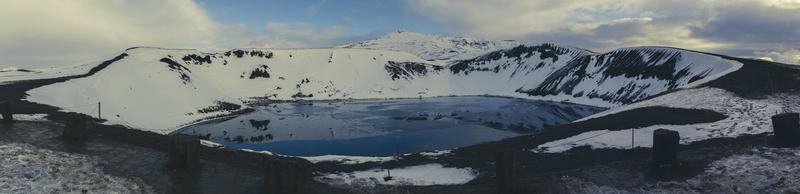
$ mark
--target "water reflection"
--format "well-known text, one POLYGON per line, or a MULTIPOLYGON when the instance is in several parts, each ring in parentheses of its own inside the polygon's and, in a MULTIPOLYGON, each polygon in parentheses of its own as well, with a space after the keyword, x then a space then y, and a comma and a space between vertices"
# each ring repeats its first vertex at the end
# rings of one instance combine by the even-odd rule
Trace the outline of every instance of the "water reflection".
POLYGON ((216 120, 191 126, 181 129, 180 133, 196 135, 232 147, 271 151, 275 153, 301 156, 336 155, 387 156, 394 154, 439 149, 447 149, 510 137, 526 133, 536 133, 549 126, 566 123, 590 115, 603 109, 595 107, 563 103, 506 98, 469 96, 471 97, 445 97, 414 99, 368 100, 325 102, 289 102, 275 103, 259 107, 257 111, 235 117, 216 120))

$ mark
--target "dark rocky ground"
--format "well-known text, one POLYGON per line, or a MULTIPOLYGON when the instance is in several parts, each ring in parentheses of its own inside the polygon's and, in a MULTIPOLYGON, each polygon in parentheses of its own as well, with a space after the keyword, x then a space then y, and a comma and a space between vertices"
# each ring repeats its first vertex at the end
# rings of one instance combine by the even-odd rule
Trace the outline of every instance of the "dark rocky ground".
POLYGON ((523 136, 461 148, 454 151, 452 155, 445 155, 434 159, 418 155, 408 156, 400 160, 377 164, 344 165, 320 164, 320 170, 342 171, 361 170, 384 167, 395 167, 434 163, 438 163, 454 167, 470 167, 480 172, 478 179, 464 185, 448 186, 411 186, 378 188, 387 193, 494 193, 496 189, 494 173, 495 153, 499 150, 506 150, 515 154, 517 165, 517 185, 520 193, 565 193, 568 186, 558 181, 561 176, 583 177, 596 177, 589 180, 608 180, 603 182, 620 188, 631 187, 654 181, 687 179, 703 171, 704 167, 717 159, 746 151, 755 146, 764 146, 768 139, 766 135, 748 136, 737 138, 708 140, 682 146, 680 156, 681 166, 670 170, 671 173, 660 174, 651 172, 650 166, 651 148, 639 148, 631 150, 577 148, 563 153, 536 153, 528 151, 541 144, 579 134, 592 129, 607 127, 612 130, 648 126, 656 124, 697 123, 711 122, 723 119, 725 117, 713 111, 703 111, 657 107, 622 112, 616 115, 558 126, 546 133, 535 135, 523 136), (673 115, 666 119, 653 119, 666 113, 673 115), (614 173, 593 174, 600 169, 614 173), (615 173, 621 177, 603 178, 603 176, 616 176, 615 173))
MULTIPOLYGON (((477 179, 464 185, 446 186, 391 186, 359 190, 338 189, 319 183, 312 182, 310 186, 311 193, 346 193, 350 192, 383 193, 495 193, 494 164, 494 154, 499 150, 509 151, 515 155, 518 166, 516 184, 520 193, 563 193, 569 191, 560 176, 580 177, 595 183, 623 188, 631 188, 650 182, 668 180, 682 180, 698 175, 710 162, 724 157, 742 153, 755 147, 769 146, 771 137, 767 134, 707 140, 681 146, 679 157, 681 165, 664 172, 651 171, 650 165, 650 148, 640 148, 629 150, 579 148, 556 154, 534 153, 527 150, 547 142, 564 138, 602 127, 614 130, 658 124, 684 124, 717 121, 725 116, 711 111, 692 110, 658 107, 631 110, 605 117, 554 127, 547 133, 521 136, 457 149, 451 154, 435 158, 426 157, 416 154, 382 164, 370 163, 351 165, 336 165, 328 162, 313 165, 314 171, 325 172, 363 170, 374 168, 395 167, 431 163, 440 163, 446 166, 459 167, 470 167, 481 172, 477 179)), ((46 149, 84 154, 100 158, 103 170, 112 175, 141 179, 159 192, 172 193, 255 193, 263 191, 262 183, 261 163, 265 156, 237 151, 206 148, 201 152, 201 169, 195 175, 173 171, 166 168, 166 152, 167 136, 116 126, 96 126, 91 139, 83 143, 68 142, 57 138, 64 126, 59 123, 69 114, 56 112, 57 108, 19 101, 24 97, 24 92, 36 87, 62 81, 80 76, 73 77, 26 81, 0 85, 0 100, 12 101, 14 113, 48 113, 54 122, 17 122, 13 124, 0 126, 0 141, 27 143, 46 149)), ((796 93, 800 86, 800 70, 788 65, 745 59, 735 59, 745 63, 744 68, 705 85, 725 89, 747 98, 757 98, 776 93, 796 93)))
MULTIPOLYGON (((261 161, 257 159, 231 155, 247 153, 227 152, 216 153, 205 149, 201 153, 200 169, 196 171, 186 171, 172 170, 167 167, 167 152, 163 149, 123 142, 118 139, 101 136, 95 136, 85 141, 75 141, 65 140, 60 138, 64 126, 58 123, 48 122, 35 122, 19 121, 12 124, 0 124, 0 141, 14 143, 21 143, 30 144, 40 148, 71 153, 83 154, 95 158, 104 172, 115 176, 139 179, 159 193, 263 193, 263 172, 258 165, 261 161)), ((317 183, 312 183, 308 186, 312 193, 339 193, 342 191, 317 183)))

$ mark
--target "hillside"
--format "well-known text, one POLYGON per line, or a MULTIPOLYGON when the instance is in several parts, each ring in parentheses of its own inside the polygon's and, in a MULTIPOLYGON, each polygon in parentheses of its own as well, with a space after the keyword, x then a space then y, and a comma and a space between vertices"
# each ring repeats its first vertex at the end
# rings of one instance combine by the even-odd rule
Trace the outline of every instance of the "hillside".
POLYGON ((116 58, 93 69, 91 75, 45 86, 28 91, 27 101, 59 107, 65 111, 97 116, 97 102, 102 103, 103 114, 109 123, 126 125, 137 128, 167 133, 182 125, 198 120, 244 110, 249 102, 260 100, 311 100, 409 98, 440 96, 488 95, 569 102, 604 107, 612 107, 637 101, 669 90, 696 86, 741 68, 741 63, 716 56, 669 48, 642 47, 621 49, 602 54, 550 44, 542 44, 495 51, 471 59, 455 61, 449 65, 436 65, 412 54, 403 52, 369 49, 238 49, 217 53, 204 53, 200 51, 152 48, 131 48, 116 58))

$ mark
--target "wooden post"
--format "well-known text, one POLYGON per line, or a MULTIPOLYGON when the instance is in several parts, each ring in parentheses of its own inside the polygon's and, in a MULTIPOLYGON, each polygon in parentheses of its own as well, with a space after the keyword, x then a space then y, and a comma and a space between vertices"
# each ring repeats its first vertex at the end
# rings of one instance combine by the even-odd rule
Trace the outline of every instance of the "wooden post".
POLYGON ((268 159, 264 165, 264 188, 267 194, 297 194, 306 192, 306 186, 311 176, 310 165, 299 161, 291 160, 268 159))
POLYGON ((75 115, 67 116, 64 130, 62 134, 62 138, 70 140, 86 140, 88 133, 87 121, 84 117, 75 115))
POLYGON ((782 147, 797 147, 800 143, 800 113, 781 113, 783 114, 778 114, 771 117, 776 145, 782 147))
POLYGON ((516 167, 514 155, 509 151, 499 151, 495 153, 496 164, 495 162, 497 189, 498 193, 513 193, 514 189, 515 167, 516 167))
POLYGON ((6 101, 0 101, 0 113, 5 123, 9 123, 13 122, 13 116, 11 108, 11 103, 6 101))
POLYGON ((183 170, 194 170, 199 169, 199 155, 198 153, 200 145, 200 141, 197 137, 181 134, 172 136, 169 151, 169 166, 174 169, 183 170))
POLYGON ((677 156, 678 148, 680 137, 678 132, 670 130, 664 129, 658 129, 654 131, 653 136, 652 161, 654 167, 659 167, 672 166, 676 164, 677 160, 677 156))
POLYGON ((385 183, 386 182, 393 180, 393 177, 391 176, 390 169, 387 168, 386 170, 387 174, 387 176, 383 177, 385 183))
POLYGON ((101 108, 101 104, 99 101, 97 105, 98 111, 97 109, 98 113, 98 119, 102 119, 101 108))
POLYGON ((632 127, 631 132, 631 149, 634 149, 635 148, 635 144, 634 141, 635 143, 634 139, 635 141, 634 134, 634 130, 632 127))

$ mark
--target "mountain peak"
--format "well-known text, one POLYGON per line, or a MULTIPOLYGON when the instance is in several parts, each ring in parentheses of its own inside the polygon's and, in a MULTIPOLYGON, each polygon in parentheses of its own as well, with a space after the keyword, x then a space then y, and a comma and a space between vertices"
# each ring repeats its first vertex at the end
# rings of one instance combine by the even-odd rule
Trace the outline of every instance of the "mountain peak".
POLYGON ((401 29, 376 38, 339 46, 343 48, 355 48, 370 49, 387 50, 405 52, 411 53, 429 61, 436 62, 447 63, 458 60, 462 60, 472 58, 485 53, 498 50, 511 48, 522 44, 515 41, 508 40, 500 41, 485 40, 473 38, 438 36, 406 31, 401 29))

